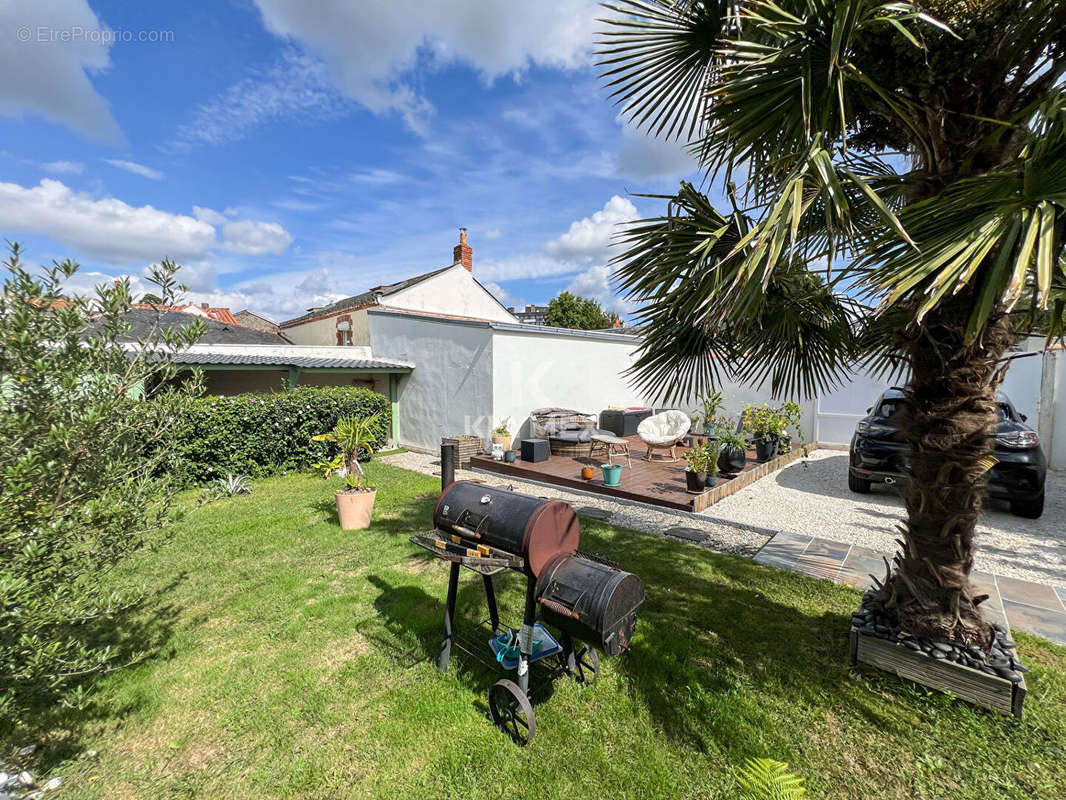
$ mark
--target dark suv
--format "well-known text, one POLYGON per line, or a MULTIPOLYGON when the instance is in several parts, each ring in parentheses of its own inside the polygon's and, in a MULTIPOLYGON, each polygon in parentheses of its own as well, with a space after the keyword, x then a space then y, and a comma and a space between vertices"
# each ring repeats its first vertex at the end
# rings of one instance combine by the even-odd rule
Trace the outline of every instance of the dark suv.
MULTIPOLYGON (((1009 500, 1012 513, 1029 518, 1039 518, 1043 511, 1047 461, 1040 447, 1037 434, 1025 423, 1026 417, 1018 413, 1008 398, 1001 394, 996 396, 999 418, 995 436, 995 455, 997 462, 990 472, 988 483, 988 496, 1009 500)), ((854 492, 869 493, 873 482, 892 484, 909 479, 909 452, 900 430, 901 413, 906 401, 903 389, 893 388, 884 392, 866 416, 858 423, 850 446, 849 487, 854 492)))

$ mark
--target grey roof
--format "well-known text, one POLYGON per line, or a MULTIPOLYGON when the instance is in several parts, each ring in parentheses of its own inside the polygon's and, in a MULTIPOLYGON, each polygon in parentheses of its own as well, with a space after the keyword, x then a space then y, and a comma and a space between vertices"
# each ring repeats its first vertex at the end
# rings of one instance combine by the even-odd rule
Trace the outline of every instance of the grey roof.
POLYGON ((254 353, 237 350, 226 352, 217 349, 206 352, 183 351, 174 355, 173 360, 177 363, 193 365, 243 365, 314 368, 355 369, 390 371, 407 371, 411 369, 409 364, 402 362, 375 358, 371 359, 358 358, 328 357, 298 354, 299 346, 286 347, 287 353, 254 353))
POLYGON ((136 341, 146 338, 154 326, 158 324, 160 328, 178 330, 192 325, 197 321, 203 322, 205 329, 204 335, 198 340, 198 344, 244 344, 283 345, 290 344, 289 340, 282 335, 243 326, 236 326, 223 323, 211 319, 175 311, 159 311, 147 308, 131 308, 124 316, 125 321, 131 326, 130 332, 123 337, 123 341, 136 341))
POLYGON ((378 297, 390 295, 426 280, 452 268, 455 264, 450 265, 410 278, 392 284, 377 286, 367 291, 309 311, 305 314, 279 323, 282 327, 307 321, 321 316, 370 305, 376 304, 378 297))

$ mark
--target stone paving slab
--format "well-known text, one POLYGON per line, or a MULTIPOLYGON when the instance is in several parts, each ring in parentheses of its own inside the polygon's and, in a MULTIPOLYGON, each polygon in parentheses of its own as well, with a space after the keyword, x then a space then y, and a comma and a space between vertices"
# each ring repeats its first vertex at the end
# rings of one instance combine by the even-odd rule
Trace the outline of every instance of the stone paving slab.
MULTIPOLYGON (((765 565, 788 569, 864 589, 873 585, 871 575, 882 578, 885 572, 884 560, 892 555, 861 546, 790 532, 776 534, 755 556, 754 560, 765 565)), ((979 593, 989 595, 982 608, 988 620, 1036 634, 1056 643, 1066 645, 1066 587, 1052 586, 976 570, 971 577, 979 593)))

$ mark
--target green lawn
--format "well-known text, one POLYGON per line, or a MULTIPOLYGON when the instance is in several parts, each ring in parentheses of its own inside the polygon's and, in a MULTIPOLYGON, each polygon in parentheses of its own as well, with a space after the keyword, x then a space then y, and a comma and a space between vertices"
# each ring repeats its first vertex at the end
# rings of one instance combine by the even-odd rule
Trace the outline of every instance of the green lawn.
MULTIPOLYGON (((786 760, 818 798, 1061 798, 1066 778, 1066 650, 1018 633, 1021 654, 1032 665, 1024 722, 1003 718, 884 676, 853 672, 847 666, 846 629, 859 595, 850 589, 584 519, 582 547, 611 556, 645 580, 647 594, 632 652, 604 662, 601 679, 588 689, 563 680, 537 709, 538 734, 529 748, 518 749, 487 722, 485 695, 491 676, 468 667, 443 676, 434 669, 448 569, 409 544, 407 535, 428 528, 438 483, 432 478, 374 463, 372 476, 380 488, 372 530, 342 533, 335 524, 331 492, 320 478, 292 476, 256 482, 253 495, 216 502, 190 514, 163 550, 142 557, 133 573, 158 589, 156 610, 137 634, 163 643, 154 659, 104 681, 96 714, 73 736, 50 735, 39 773, 64 775, 63 797, 333 797, 696 798, 735 797, 734 768, 750 755, 786 760), (78 757, 88 747, 100 750, 95 760, 78 757)), ((522 578, 514 573, 498 579, 505 620, 521 613, 522 578)), ((460 588, 460 613, 483 615, 479 580, 466 572, 460 588)))

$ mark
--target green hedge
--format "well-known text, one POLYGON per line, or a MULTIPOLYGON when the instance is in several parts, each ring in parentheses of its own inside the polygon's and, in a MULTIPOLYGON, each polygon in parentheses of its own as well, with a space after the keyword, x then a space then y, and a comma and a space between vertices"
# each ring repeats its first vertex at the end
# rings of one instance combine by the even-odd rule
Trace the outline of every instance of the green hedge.
POLYGON ((340 416, 381 414, 375 448, 384 446, 391 425, 390 404, 385 396, 367 389, 347 387, 299 387, 292 390, 268 394, 246 394, 231 396, 206 396, 197 399, 177 432, 173 447, 172 472, 186 484, 200 484, 231 473, 257 477, 308 468, 311 464, 335 453, 335 444, 311 441, 312 436, 329 431, 340 416))

